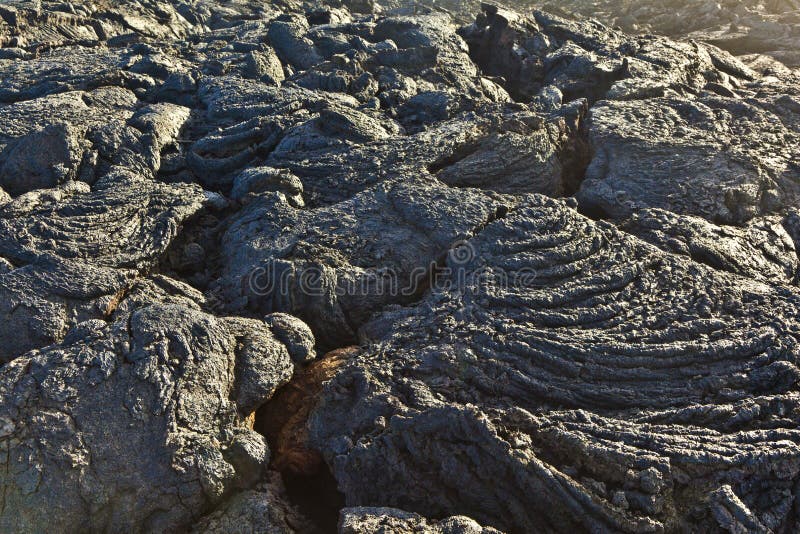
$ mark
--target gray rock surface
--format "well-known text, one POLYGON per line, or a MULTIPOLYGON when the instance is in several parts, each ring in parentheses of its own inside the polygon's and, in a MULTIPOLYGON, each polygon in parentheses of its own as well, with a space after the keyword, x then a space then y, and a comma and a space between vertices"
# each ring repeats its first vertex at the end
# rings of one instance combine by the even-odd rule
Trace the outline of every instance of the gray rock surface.
POLYGON ((632 3, 602 0, 589 2, 582 0, 568 0, 564 2, 550 2, 544 4, 544 9, 557 8, 577 17, 590 16, 632 32, 650 32, 677 37, 688 37, 713 43, 735 54, 761 53, 770 55, 795 68, 800 67, 800 56, 797 52, 800 41, 800 4, 795 0, 780 0, 756 3, 725 0, 718 2, 675 0, 664 2, 642 2, 632 3))
POLYGON ((85 265, 80 263, 57 260, 51 260, 31 264, 0 274, 0 338, 3 342, 0 346, 0 361, 6 362, 32 349, 39 348, 61 341, 70 328, 83 321, 110 317, 132 280, 133 272, 85 265))
POLYGON ((795 532, 800 475, 798 274, 800 237, 800 73, 794 71, 796 0, 750 3, 567 1, 542 10, 443 0, 177 0, 7 1, 0 4, 0 445, 5 454, 0 476, 0 531, 332 532, 471 532, 795 532), (589 11, 616 28, 575 13, 589 11))
POLYGON ((223 239, 224 275, 219 282, 225 301, 230 303, 230 312, 252 310, 260 313, 285 312, 295 314, 308 322, 322 346, 330 349, 349 344, 354 339, 356 327, 389 303, 411 303, 424 290, 440 256, 455 242, 467 238, 508 207, 508 199, 474 190, 449 188, 429 177, 415 180, 387 181, 338 204, 312 211, 300 210, 291 206, 284 196, 276 193, 251 202, 234 217, 223 239))
POLYGON ((287 349, 273 337, 264 323, 240 318, 218 318, 175 305, 145 307, 112 324, 96 320, 80 323, 69 332, 62 344, 31 352, 5 365, 0 372, 0 416, 6 465, 1 475, 5 503, 0 518, 3 530, 24 531, 55 529, 62 531, 93 531, 119 528, 135 532, 171 530, 200 516, 236 488, 256 483, 268 461, 269 450, 264 438, 246 427, 246 418, 293 374, 287 349))
POLYGON ((289 502, 284 486, 279 474, 271 472, 264 477, 266 481, 252 490, 240 492, 223 504, 219 509, 200 520, 193 527, 191 531, 200 534, 227 534, 231 533, 270 534, 292 534, 296 532, 313 532, 315 527, 308 519, 289 502))
POLYGON ((363 351, 331 382, 310 422, 312 441, 322 449, 350 505, 400 507, 435 517, 467 511, 480 523, 511 531, 586 529, 635 532, 698 528, 703 530, 716 528, 714 492, 727 484, 751 515, 775 530, 793 521, 792 492, 800 470, 800 442, 795 415, 796 387, 800 374, 796 366, 798 296, 794 291, 729 274, 659 250, 619 231, 612 224, 591 222, 559 201, 533 196, 506 217, 489 224, 469 242, 475 258, 455 268, 456 255, 448 263, 462 278, 433 291, 417 306, 388 313, 362 328, 363 351))
POLYGON ((624 217, 644 207, 663 208, 680 214, 697 215, 722 223, 743 223, 755 216, 774 212, 797 202, 800 171, 790 162, 795 161, 800 130, 788 128, 778 116, 755 105, 739 100, 714 97, 690 102, 674 98, 629 102, 601 102, 592 109, 589 128, 590 143, 595 154, 577 198, 589 209, 602 211, 614 217, 624 217))
POLYGON ((419 515, 392 508, 362 508, 347 508, 342 511, 339 526, 339 534, 359 534, 403 532, 419 534, 498 534, 496 529, 483 527, 467 517, 461 516, 450 517, 439 521, 431 521, 419 515))
MULTIPOLYGON (((797 51, 800 44, 800 4, 795 0, 778 0, 763 2, 672 0, 657 2, 650 0, 635 2, 615 0, 567 0, 536 2, 529 0, 500 0, 492 3, 522 12, 539 9, 576 20, 596 19, 611 27, 615 27, 634 34, 658 34, 678 39, 689 38, 712 43, 736 55, 755 54, 767 54, 794 68, 800 67, 800 55, 797 51)), ((467 22, 480 10, 483 3, 476 0, 438 0, 427 2, 408 0, 376 0, 377 7, 386 14, 424 12, 428 9, 447 12, 459 20, 467 22)))
POLYGON ((62 125, 52 125, 21 138, 3 152, 4 162, 0 177, 0 183, 9 194, 18 195, 36 189, 52 188, 66 181, 75 179, 83 159, 84 149, 81 145, 82 137, 75 128, 62 125))
POLYGON ((757 215, 774 213, 797 202, 798 169, 794 162, 799 128, 793 113, 776 107, 777 101, 790 103, 791 96, 775 97, 764 91, 756 73, 741 61, 715 47, 692 42, 684 43, 651 36, 632 38, 593 22, 570 22, 535 10, 529 18, 490 7, 462 32, 477 63, 489 74, 503 77, 515 98, 530 99, 537 105, 555 90, 568 100, 583 95, 592 105, 585 124, 592 158, 577 196, 586 212, 620 218, 646 207, 662 208, 682 214, 698 215, 715 222, 742 224, 757 215))
POLYGON ((162 275, 150 275, 137 278, 132 282, 122 298, 116 303, 113 312, 113 319, 119 319, 124 318, 139 309, 154 304, 162 304, 179 305, 184 308, 200 311, 209 308, 207 300, 203 294, 188 284, 162 275))
POLYGON ((310 327, 299 319, 291 315, 283 313, 273 313, 266 316, 264 319, 274 336, 286 346, 291 358, 295 363, 302 364, 310 363, 316 358, 315 343, 314 335, 310 327))
POLYGON ((636 213, 632 219, 622 224, 621 229, 657 246, 663 250, 690 257, 695 261, 718 269, 743 275, 749 278, 775 284, 796 284, 798 272, 798 261, 795 240, 791 234, 791 222, 780 217, 770 217, 755 219, 743 227, 715 225, 699 217, 678 215, 674 213, 658 209, 644 209, 636 213))
POLYGON ((206 197, 199 187, 191 185, 168 185, 143 178, 124 170, 118 170, 104 177, 94 185, 93 190, 81 182, 71 182, 60 188, 37 190, 19 197, 0 207, 0 254, 13 262, 26 263, 49 257, 84 261, 93 265, 113 267, 142 267, 152 265, 159 256, 164 253, 178 232, 182 223, 202 209, 206 197))

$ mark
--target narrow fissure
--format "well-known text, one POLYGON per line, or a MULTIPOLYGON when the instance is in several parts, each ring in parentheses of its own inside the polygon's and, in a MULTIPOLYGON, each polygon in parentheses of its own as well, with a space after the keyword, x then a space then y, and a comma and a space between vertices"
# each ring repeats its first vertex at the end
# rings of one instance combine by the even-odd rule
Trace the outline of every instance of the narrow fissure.
POLYGON ((256 413, 254 429, 266 437, 271 449, 271 462, 270 467, 281 474, 291 502, 322 532, 334 532, 338 521, 339 510, 345 506, 344 495, 338 491, 336 482, 322 456, 310 443, 308 424, 309 418, 325 386, 348 361, 358 353, 358 347, 353 346, 331 351, 305 368, 296 371, 290 383, 283 387, 263 406, 256 413))
POLYGON ((593 158, 587 127, 584 120, 581 120, 577 130, 570 138, 559 154, 559 158, 562 163, 562 182, 564 189, 564 196, 569 197, 574 196, 580 188, 585 178, 587 170, 593 158))

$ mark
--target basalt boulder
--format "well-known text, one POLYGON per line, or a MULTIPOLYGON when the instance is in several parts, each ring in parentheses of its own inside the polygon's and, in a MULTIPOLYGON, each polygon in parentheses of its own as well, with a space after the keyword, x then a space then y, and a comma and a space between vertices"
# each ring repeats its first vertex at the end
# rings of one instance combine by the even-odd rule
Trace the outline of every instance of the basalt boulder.
POLYGON ((69 329, 79 323, 91 319, 104 319, 110 317, 133 280, 134 272, 89 266, 81 263, 50 259, 44 260, 5 272, 0 275, 0 337, 3 341, 0 345, 0 361, 6 362, 33 349, 44 347, 61 341, 69 329))
POLYGON ((255 533, 283 534, 306 533, 316 532, 314 524, 307 518, 290 502, 279 474, 271 472, 265 477, 266 481, 252 490, 240 492, 221 505, 218 509, 193 525, 191 532, 202 534, 223 534, 243 531, 255 533))
POLYGON ((627 100, 649 98, 677 93, 688 98, 709 87, 728 95, 758 75, 730 54, 712 46, 693 42, 676 41, 653 35, 631 36, 605 26, 594 20, 571 20, 533 9, 527 16, 487 4, 472 24, 461 28, 460 33, 469 44, 472 57, 488 75, 502 77, 509 92, 518 100, 527 101, 551 87, 559 88, 567 100, 583 97, 593 102, 605 98, 627 100))
POLYGON ((376 532, 402 532, 423 534, 498 534, 498 530, 488 527, 483 527, 467 517, 461 516, 445 518, 439 521, 432 521, 418 515, 391 508, 364 508, 347 508, 342 510, 339 527, 340 534, 366 534, 376 532))
MULTIPOLYGON (((137 102, 137 96, 129 90, 117 87, 103 87, 90 91, 63 91, 48 95, 0 106, 0 115, 2 122, 0 129, 0 145, 3 149, 3 159, 15 149, 15 145, 32 134, 54 128, 58 125, 68 125, 66 132, 77 130, 83 132, 93 128, 98 128, 111 122, 128 120, 133 115, 137 102), (56 115, 53 110, 59 110, 56 115)), ((37 147, 28 141, 26 148, 34 153, 37 147)))
POLYGON ((0 114, 5 120, 0 130, 0 185, 13 196, 41 189, 53 188, 71 181, 81 181, 92 184, 105 175, 115 166, 147 178, 155 178, 162 165, 162 151, 176 150, 176 141, 189 117, 190 109, 167 103, 143 105, 131 91, 113 87, 105 87, 90 92, 74 91, 47 96, 0 107, 0 114), (53 110, 59 110, 54 117, 53 110))
POLYGON ((603 101, 593 107, 588 118, 589 141, 594 154, 577 197, 587 211, 603 213, 612 217, 625 217, 642 208, 661 208, 681 214, 700 216, 717 223, 742 224, 756 216, 773 213, 796 202, 800 172, 793 163, 800 131, 786 126, 779 116, 754 103, 721 97, 711 97, 696 100, 670 99, 651 99, 639 102, 603 101))
POLYGON ((22 264, 53 256, 70 260, 80 260, 95 266, 137 268, 152 265, 167 248, 179 231, 181 223, 201 211, 207 198, 198 186, 185 184, 169 185, 142 178, 126 171, 118 170, 99 180, 92 188, 81 182, 71 182, 59 188, 34 191, 21 196, 0 207, 0 254, 13 262, 22 264))
POLYGON ((310 324, 323 347, 330 349, 350 344, 359 325, 388 304, 410 302, 426 289, 435 266, 454 242, 468 238, 481 227, 507 210, 513 199, 474 190, 448 188, 430 177, 388 181, 367 190, 344 202, 309 212, 293 207, 283 195, 273 193, 252 201, 233 217, 223 239, 224 276, 217 282, 230 311, 287 312, 305 319, 310 324))
POLYGON ((292 363, 285 346, 275 339, 263 322, 237 318, 218 318, 176 305, 157 305, 140 309, 115 323, 93 320, 76 325, 61 344, 28 353, 3 367, 0 373, 0 416, 7 468, 2 472, 5 505, 0 517, 4 530, 124 530, 136 532, 173 530, 186 527, 234 491, 257 484, 270 455, 264 438, 248 428, 248 417, 292 376, 292 363))

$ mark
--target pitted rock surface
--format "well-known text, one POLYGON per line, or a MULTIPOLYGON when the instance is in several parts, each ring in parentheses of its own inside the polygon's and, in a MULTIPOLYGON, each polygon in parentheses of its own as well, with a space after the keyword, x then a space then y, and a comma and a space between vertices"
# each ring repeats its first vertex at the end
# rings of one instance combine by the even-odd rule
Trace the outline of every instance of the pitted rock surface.
POLYGON ((791 162, 795 160, 800 130, 787 128, 778 116, 741 100, 713 97, 692 102, 675 99, 652 99, 645 102, 602 102, 592 109, 589 128, 590 143, 595 153, 577 198, 589 209, 601 210, 615 217, 622 217, 646 207, 666 209, 679 214, 700 215, 712 221, 730 224, 746 222, 754 216, 772 213, 797 203, 799 171, 791 162))
POLYGON ((166 530, 195 519, 237 488, 257 482, 268 461, 269 451, 264 438, 247 428, 246 418, 293 374, 287 349, 272 336, 263 322, 237 318, 217 318, 176 305, 147 306, 112 324, 94 319, 75 326, 63 342, 18 358, 1 369, 0 388, 6 467, 2 473, 5 505, 0 520, 4 530, 33 531, 49 528, 70 531, 122 528, 132 531, 166 530))
POLYGON ((440 0, 91 0, 80 2, 9 0, 0 4, 0 440, 2 447, 0 530, 28 532, 475 532, 796 532, 800 523, 799 393, 800 101, 797 1, 733 2, 570 0, 542 4, 440 0))
POLYGON ((389 303, 409 303, 418 298, 442 254, 455 242, 468 238, 478 229, 508 209, 509 199, 472 190, 451 189, 429 177, 384 183, 333 206, 306 212, 292 207, 281 194, 266 195, 250 203, 234 217, 224 237, 225 274, 220 283, 226 301, 232 303, 231 311, 249 309, 260 313, 289 312, 305 319, 317 334, 318 339, 327 349, 342 346, 355 339, 356 328, 389 303))
POLYGON ((339 531, 343 534, 364 534, 376 532, 401 532, 435 534, 455 534, 459 533, 480 534, 498 534, 496 529, 482 527, 468 517, 460 516, 446 518, 440 521, 431 521, 416 514, 405 512, 401 510, 388 508, 371 508, 361 507, 343 509, 340 520, 339 531))
POLYGON ((191 531, 200 534, 224 534, 241 531, 257 533, 282 534, 290 534, 296 532, 314 532, 315 525, 290 503, 280 477, 277 473, 271 472, 264 477, 266 481, 252 490, 240 492, 226 502, 217 510, 197 522, 191 531))

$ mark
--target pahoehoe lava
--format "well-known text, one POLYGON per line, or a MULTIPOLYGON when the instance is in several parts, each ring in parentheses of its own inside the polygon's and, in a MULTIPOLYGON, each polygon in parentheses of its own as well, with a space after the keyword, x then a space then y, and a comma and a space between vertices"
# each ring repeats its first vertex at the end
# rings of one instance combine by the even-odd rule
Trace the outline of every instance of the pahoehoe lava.
POLYGON ((664 532, 793 533, 800 529, 800 73, 800 4, 795 0, 752 2, 621 1, 497 2, 438 0, 85 0, 8 0, 0 4, 0 481, 0 530, 11 532, 483 533, 664 532))

